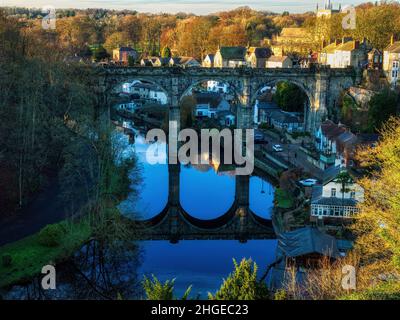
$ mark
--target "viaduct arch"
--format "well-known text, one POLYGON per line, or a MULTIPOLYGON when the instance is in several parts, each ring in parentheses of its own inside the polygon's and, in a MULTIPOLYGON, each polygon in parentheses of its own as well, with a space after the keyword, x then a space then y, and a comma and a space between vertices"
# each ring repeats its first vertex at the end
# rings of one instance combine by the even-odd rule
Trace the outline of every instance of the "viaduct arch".
POLYGON ((228 84, 238 98, 240 105, 237 111, 237 128, 251 128, 253 119, 252 112, 255 100, 260 90, 267 85, 272 85, 282 81, 287 81, 297 85, 305 92, 309 99, 310 103, 306 121, 306 129, 311 132, 315 131, 323 119, 333 112, 342 90, 346 89, 360 82, 361 78, 353 68, 333 69, 328 66, 315 66, 311 68, 270 69, 244 68, 205 68, 201 67, 191 68, 169 67, 95 67, 96 81, 93 85, 99 94, 111 92, 117 88, 119 84, 136 80, 140 80, 152 83, 160 87, 168 96, 169 119, 180 122, 179 104, 181 99, 189 89, 198 83, 210 80, 217 80, 228 84))

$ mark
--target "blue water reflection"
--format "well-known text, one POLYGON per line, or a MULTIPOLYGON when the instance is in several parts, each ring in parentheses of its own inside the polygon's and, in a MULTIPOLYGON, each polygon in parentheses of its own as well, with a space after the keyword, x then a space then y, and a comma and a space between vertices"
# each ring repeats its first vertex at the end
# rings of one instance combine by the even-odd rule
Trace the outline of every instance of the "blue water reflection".
POLYGON ((250 258, 258 264, 260 277, 266 269, 266 267, 274 261, 277 242, 276 240, 255 240, 242 244, 237 241, 216 240, 212 241, 195 240, 193 241, 182 241, 177 244, 171 244, 166 241, 144 241, 140 244, 144 255, 144 261, 139 272, 148 276, 152 274, 156 275, 159 279, 164 281, 176 278, 175 284, 176 294, 180 297, 189 285, 193 285, 192 291, 193 295, 200 294, 202 298, 206 298, 208 292, 214 292, 219 288, 222 283, 222 279, 227 277, 233 270, 233 258, 239 261, 244 258, 250 258))
MULTIPOLYGON (((154 274, 161 280, 176 278, 176 292, 180 296, 189 285, 193 285, 193 295, 200 294, 204 299, 209 291, 213 292, 218 289, 223 280, 233 269, 232 259, 252 258, 259 266, 261 274, 267 265, 273 262, 277 242, 273 240, 254 240, 243 244, 236 241, 220 240, 210 241, 197 240, 193 241, 182 241, 177 244, 172 244, 167 241, 141 241, 140 245, 143 251, 143 263, 138 273, 147 275, 154 274)), ((186 166, 182 165, 180 176, 180 201, 183 208, 190 214, 200 219, 213 219, 223 214, 232 206, 235 196, 236 180, 231 171, 221 172, 209 165, 186 166)), ((137 132, 134 144, 129 144, 128 138, 120 132, 116 132, 114 139, 121 148, 121 157, 137 157, 140 172, 132 174, 132 178, 138 173, 142 180, 139 184, 133 181, 132 187, 137 193, 137 197, 134 192, 120 205, 120 209, 123 214, 137 214, 144 219, 153 217, 162 211, 168 202, 168 165, 164 164, 150 165, 146 160, 146 152, 148 145, 143 136, 137 132)), ((249 187, 249 197, 250 209, 256 214, 265 218, 270 218, 274 195, 274 188, 267 179, 257 176, 251 176, 249 187)), ((159 144, 158 151, 166 155, 167 148, 165 144, 159 144)))
POLYGON ((256 176, 252 176, 250 179, 249 208, 250 206, 251 211, 261 217, 266 218, 271 218, 272 208, 273 210, 274 194, 274 189, 270 182, 265 178, 256 176))
MULTIPOLYGON (((120 209, 122 213, 128 216, 138 216, 142 219, 152 218, 161 212, 167 204, 168 198, 168 165, 164 164, 160 164, 150 165, 146 159, 146 152, 149 146, 146 142, 144 136, 137 132, 134 144, 130 144, 126 135, 119 133, 118 140, 122 141, 122 145, 125 147, 124 156, 129 157, 136 155, 138 164, 138 170, 131 173, 131 178, 139 176, 140 182, 133 181, 131 188, 135 191, 130 194, 127 199, 120 204, 120 209)), ((154 145, 159 153, 165 157, 167 148, 165 144, 159 143, 154 145)))
POLYGON ((191 215, 200 219, 212 219, 222 215, 227 212, 234 203, 235 193, 235 177, 229 173, 217 173, 210 165, 199 165, 195 167, 191 166, 181 166, 180 181, 180 202, 183 209, 191 215))

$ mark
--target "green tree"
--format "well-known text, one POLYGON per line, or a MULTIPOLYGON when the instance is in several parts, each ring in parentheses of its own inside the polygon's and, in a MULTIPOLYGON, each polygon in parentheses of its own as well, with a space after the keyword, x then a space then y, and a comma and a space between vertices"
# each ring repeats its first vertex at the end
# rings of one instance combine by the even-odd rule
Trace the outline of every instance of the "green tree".
MULTIPOLYGON (((147 300, 175 300, 174 293, 174 287, 175 279, 169 280, 168 279, 165 283, 161 283, 153 274, 151 279, 144 277, 143 286, 146 294, 147 300)), ((185 292, 181 300, 187 300, 191 290, 191 285, 185 292)))
POLYGON ((275 94, 273 98, 274 100, 282 110, 290 112, 304 112, 304 105, 307 100, 307 97, 303 90, 296 85, 285 81, 277 83, 277 89, 275 94))
POLYGON ((162 51, 161 56, 163 58, 171 58, 172 56, 172 54, 170 48, 167 46, 165 46, 162 51))
POLYGON ((398 97, 397 93, 387 88, 382 91, 374 95, 371 99, 368 106, 369 107, 368 114, 368 125, 369 131, 373 132, 381 129, 383 123, 387 121, 391 116, 396 115, 397 111, 398 101, 398 97))
POLYGON ((95 50, 93 56, 95 61, 98 62, 103 60, 109 57, 109 55, 106 50, 103 46, 100 46, 96 49, 95 50))
POLYGON ((235 269, 223 282, 219 290, 213 295, 209 292, 209 300, 246 300, 269 299, 268 291, 265 283, 257 280, 257 265, 250 259, 248 260, 244 259, 238 264, 235 259, 233 261, 235 269))
POLYGON ((370 174, 359 181, 365 192, 365 199, 363 203, 359 204, 360 212, 352 229, 357 236, 355 249, 358 251, 363 267, 371 269, 374 279, 377 274, 394 274, 393 268, 397 271, 397 275, 400 270, 400 169, 400 118, 392 118, 382 126, 380 142, 374 147, 370 147, 362 150, 357 154, 357 158, 363 167, 369 170, 370 174))
POLYGON ((134 66, 135 65, 135 61, 133 57, 132 56, 128 56, 128 66, 134 66))
MULTIPOLYGON (((342 196, 342 207, 344 204, 344 199, 345 193, 347 193, 351 190, 347 187, 354 182, 353 181, 353 180, 349 173, 346 171, 341 171, 335 179, 335 181, 341 185, 341 191, 340 189, 342 196)), ((343 208, 342 211, 344 210, 343 208)))

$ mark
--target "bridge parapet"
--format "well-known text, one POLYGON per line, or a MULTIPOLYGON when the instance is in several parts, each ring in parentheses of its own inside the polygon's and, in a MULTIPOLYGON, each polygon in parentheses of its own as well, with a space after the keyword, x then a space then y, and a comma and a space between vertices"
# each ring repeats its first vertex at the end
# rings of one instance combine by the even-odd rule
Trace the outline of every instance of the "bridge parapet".
MULTIPOLYGON (((98 87, 106 91, 118 90, 122 83, 137 80, 141 80, 156 84, 167 94, 169 107, 176 110, 183 96, 187 94, 193 86, 199 83, 212 80, 228 83, 241 105, 236 118, 240 119, 238 127, 248 127, 255 101, 261 89, 266 86, 271 86, 282 81, 288 81, 298 86, 307 94, 309 101, 306 123, 309 131, 313 132, 319 125, 322 118, 330 114, 335 107, 341 91, 354 85, 360 79, 353 68, 333 69, 328 66, 315 65, 309 68, 277 68, 273 69, 259 68, 213 68, 193 67, 189 68, 173 67, 132 67, 114 66, 96 67, 97 74, 100 78, 98 87)), ((176 119, 176 112, 171 112, 176 119)))

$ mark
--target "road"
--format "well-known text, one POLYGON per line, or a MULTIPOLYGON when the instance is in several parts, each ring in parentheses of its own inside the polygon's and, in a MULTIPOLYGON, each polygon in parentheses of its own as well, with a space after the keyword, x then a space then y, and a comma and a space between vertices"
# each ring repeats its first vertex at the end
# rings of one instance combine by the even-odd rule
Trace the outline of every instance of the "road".
POLYGON ((307 155, 300 149, 301 143, 294 144, 290 143, 283 143, 278 139, 274 138, 268 134, 264 134, 264 138, 268 143, 262 147, 273 155, 294 167, 301 168, 310 175, 308 178, 315 178, 321 180, 323 176, 323 170, 315 166, 307 160, 307 155), (282 152, 277 152, 272 149, 273 145, 275 145, 278 144, 282 146, 283 150, 282 152))

